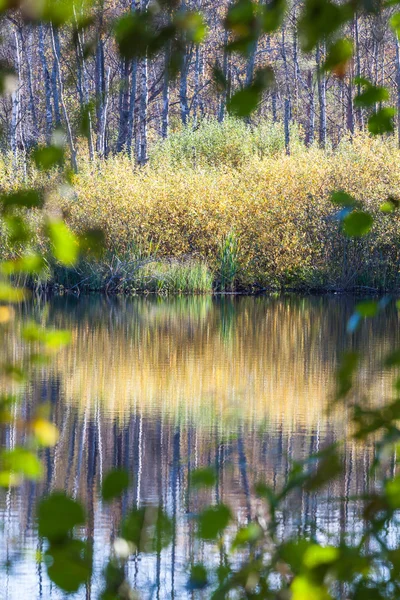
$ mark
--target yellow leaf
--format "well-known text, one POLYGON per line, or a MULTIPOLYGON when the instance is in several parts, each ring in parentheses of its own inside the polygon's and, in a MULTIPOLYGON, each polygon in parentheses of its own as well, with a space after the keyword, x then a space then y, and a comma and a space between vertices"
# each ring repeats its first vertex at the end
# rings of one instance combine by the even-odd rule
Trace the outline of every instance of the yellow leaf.
POLYGON ((59 434, 58 430, 56 426, 45 419, 41 418, 36 418, 32 425, 32 428, 36 439, 39 444, 46 447, 54 446, 57 442, 59 438, 59 434))

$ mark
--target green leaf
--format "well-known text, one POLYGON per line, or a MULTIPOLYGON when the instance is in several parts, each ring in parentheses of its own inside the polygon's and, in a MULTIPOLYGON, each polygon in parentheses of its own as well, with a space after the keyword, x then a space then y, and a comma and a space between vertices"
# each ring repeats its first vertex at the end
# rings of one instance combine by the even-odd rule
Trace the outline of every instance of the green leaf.
POLYGON ((58 349, 69 344, 71 340, 71 333, 67 330, 60 330, 46 329, 33 322, 30 322, 23 327, 22 334, 23 339, 28 342, 38 342, 44 344, 49 349, 58 349))
POLYGON ((393 119, 396 113, 395 109, 391 107, 386 107, 379 110, 369 118, 368 123, 368 128, 371 134, 376 135, 380 135, 386 133, 390 133, 394 131, 394 126, 393 119))
POLYGON ((331 596, 325 586, 316 584, 312 579, 310 579, 305 575, 298 575, 293 580, 290 587, 291 593, 291 600, 331 600, 331 596))
POLYGON ((122 524, 122 537, 134 544, 139 552, 151 553, 160 551, 171 543, 172 535, 172 522, 166 514, 161 508, 152 506, 148 506, 132 510, 122 524))
POLYGON ((106 474, 102 484, 102 488, 101 492, 103 500, 108 501, 121 496, 124 491, 129 487, 129 476, 126 470, 115 469, 106 474))
POLYGON ((386 482, 385 489, 385 494, 389 504, 392 508, 396 510, 400 508, 400 475, 391 480, 386 482))
POLYGON ((201 13, 193 11, 180 11, 175 15, 174 22, 180 30, 184 32, 186 40, 194 43, 195 44, 200 44, 205 40, 207 32, 207 26, 203 16, 201 13))
POLYGON ((230 99, 227 104, 227 111, 239 117, 247 117, 257 108, 262 96, 262 92, 274 82, 274 75, 272 69, 266 68, 258 71, 252 84, 236 92, 230 99))
POLYGON ((395 350, 386 356, 384 360, 384 366, 389 367, 397 366, 400 365, 400 350, 395 350))
POLYGON ((342 398, 351 390, 353 381, 353 377, 359 363, 359 357, 357 353, 353 352, 348 352, 343 355, 341 363, 336 375, 337 382, 336 397, 337 399, 342 398))
POLYGON ((4 282, 0 282, 0 301, 10 303, 19 303, 26 299, 30 295, 25 289, 12 286, 9 284, 4 282))
POLYGON ((75 264, 77 260, 79 252, 79 243, 77 238, 70 230, 63 221, 48 221, 46 229, 47 233, 52 245, 54 257, 60 262, 66 266, 71 266, 75 264))
POLYGON ((20 475, 29 480, 36 480, 40 478, 43 472, 42 465, 38 458, 35 454, 24 448, 20 447, 17 447, 12 450, 6 450, 1 453, 0 458, 1 467, 2 471, 6 471, 20 475))
POLYGON ((331 34, 338 30, 351 16, 353 12, 353 8, 348 4, 340 5, 330 0, 305 0, 302 13, 299 19, 299 32, 301 37, 302 47, 305 52, 309 52, 316 46, 318 42, 325 39, 331 34))
POLYGON ((369 233, 372 227, 373 219, 371 215, 365 212, 360 210, 356 210, 344 217, 343 222, 343 230, 346 235, 350 237, 361 237, 369 233))
POLYGON ((343 466, 339 456, 336 452, 332 452, 321 460, 316 470, 309 475, 304 486, 306 490, 311 491, 317 490, 334 480, 343 472, 343 466))
POLYGON ((191 485, 195 488, 207 487, 211 487, 215 485, 216 481, 216 476, 215 469, 211 468, 199 468, 191 473, 191 485))
POLYGON ((5 261, 0 264, 0 269, 3 274, 7 275, 11 275, 17 273, 39 274, 44 268, 45 264, 43 257, 38 254, 33 253, 29 252, 23 256, 14 260, 5 261))
POLYGON ((367 300, 357 304, 355 308, 356 312, 361 316, 365 318, 374 317, 378 312, 379 302, 372 300, 367 300))
POLYGON ((262 13, 262 28, 265 33, 271 33, 279 28, 283 21, 287 5, 286 0, 272 0, 262 5, 263 12, 262 13))
POLYGON ((202 564, 196 564, 191 567, 189 580, 188 585, 189 589, 193 590, 205 588, 208 584, 208 577, 206 567, 202 564))
POLYGON ((244 528, 239 529, 232 543, 232 548, 239 548, 247 545, 248 544, 253 544, 261 539, 263 535, 263 531, 261 527, 256 523, 251 523, 244 528))
POLYGON ((198 534, 201 539, 210 540, 215 540, 224 531, 231 519, 231 511, 226 505, 220 504, 219 505, 206 508, 198 517, 198 534))
POLYGON ((354 102, 355 106, 364 107, 368 107, 373 105, 377 103, 385 101, 389 99, 389 94, 387 89, 383 87, 373 85, 368 82, 366 84, 364 83, 366 89, 359 94, 355 97, 354 102))
POLYGON ((338 190, 340 191, 336 191, 332 192, 331 196, 331 200, 334 204, 350 208, 355 206, 356 204, 356 200, 349 194, 343 191, 338 190))
POLYGON ((55 492, 41 500, 38 506, 38 532, 40 536, 45 537, 52 542, 56 542, 62 540, 71 533, 74 527, 85 523, 85 513, 80 503, 70 498, 62 492, 55 492))
POLYGON ((390 19, 390 25, 398 37, 400 36, 400 13, 398 12, 394 14, 393 14, 391 18, 390 19))
POLYGON ((24 218, 20 216, 7 214, 4 218, 4 220, 6 227, 8 241, 12 246, 16 244, 30 242, 32 239, 32 233, 27 223, 24 218))
POLYGON ((325 70, 332 71, 339 76, 344 76, 346 71, 347 66, 353 55, 353 43, 348 39, 339 39, 329 47, 327 56, 324 63, 323 68, 325 70))
POLYGON ((50 145, 42 148, 37 148, 33 153, 33 158, 36 165, 40 170, 44 171, 48 171, 57 166, 62 166, 64 161, 64 153, 63 148, 54 145, 50 145))
POLYGON ((2 204, 5 210, 16 207, 22 207, 30 209, 35 208, 41 208, 43 205, 44 199, 41 193, 34 189, 26 189, 15 192, 11 192, 0 196, 0 204, 2 204))
POLYGON ((92 572, 92 549, 90 544, 84 541, 73 539, 66 539, 60 544, 51 544, 49 548, 46 552, 46 558, 50 558, 51 562, 47 569, 48 574, 52 582, 66 592, 72 593, 77 592, 81 585, 87 583, 90 579, 92 572))
POLYGON ((323 564, 326 565, 337 561, 340 555, 339 549, 333 546, 321 546, 318 544, 311 544, 306 550, 304 554, 303 561, 304 565, 309 569, 313 569, 323 564))

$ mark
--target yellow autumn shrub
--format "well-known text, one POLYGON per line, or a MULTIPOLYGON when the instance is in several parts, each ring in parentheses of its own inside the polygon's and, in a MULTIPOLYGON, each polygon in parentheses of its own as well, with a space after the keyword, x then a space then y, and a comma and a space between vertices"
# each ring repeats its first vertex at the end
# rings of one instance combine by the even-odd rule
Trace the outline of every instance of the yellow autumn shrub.
MULTIPOLYGON (((270 153, 261 158, 257 153, 251 154, 239 164, 220 159, 195 166, 182 162, 154 161, 142 168, 136 167, 127 156, 119 155, 91 163, 82 156, 79 172, 73 179, 73 188, 67 193, 63 190, 48 199, 48 210, 62 212, 73 229, 80 232, 87 228, 99 227, 105 232, 107 248, 111 254, 126 255, 134 249, 144 255, 206 262, 217 282, 221 267, 221 245, 233 236, 237 241, 235 283, 240 287, 276 285, 280 286, 328 288, 368 285, 376 287, 394 287, 399 284, 400 232, 398 212, 385 215, 378 210, 387 197, 400 198, 400 153, 394 138, 376 139, 364 134, 342 142, 334 151, 297 146, 289 157, 282 151, 270 153), (335 214, 339 211, 330 200, 331 191, 339 189, 351 194, 376 217, 371 233, 360 239, 345 238, 335 214)), ((10 185, 10 177, 4 173, 6 162, 0 162, 0 180, 10 185)), ((37 182, 42 177, 31 169, 30 176, 37 182)))
POLYGON ((346 141, 334 151, 324 151, 315 147, 301 150, 289 157, 283 153, 263 158, 252 156, 243 166, 215 165, 204 168, 152 166, 135 169, 127 157, 117 156, 95 166, 86 161, 74 181, 75 194, 61 203, 73 229, 82 230, 86 227, 100 227, 105 231, 108 248, 122 253, 133 243, 139 246, 157 248, 158 257, 197 257, 206 261, 214 273, 218 273, 218 250, 225 237, 233 231, 239 241, 239 279, 241 284, 328 285, 354 284, 378 282, 384 266, 392 281, 396 277, 400 246, 399 239, 399 220, 397 215, 380 215, 379 208, 386 197, 400 195, 400 153, 393 140, 379 141, 362 134, 350 142, 346 141), (333 217, 337 210, 330 201, 330 192, 341 189, 351 194, 377 216, 371 234, 360 240, 349 240, 340 232, 340 222, 333 217))

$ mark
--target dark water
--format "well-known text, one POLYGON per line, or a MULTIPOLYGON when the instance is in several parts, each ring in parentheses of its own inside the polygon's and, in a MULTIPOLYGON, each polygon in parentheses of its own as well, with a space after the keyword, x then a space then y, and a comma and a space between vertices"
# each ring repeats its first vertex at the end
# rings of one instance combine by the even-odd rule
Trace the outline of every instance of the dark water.
MULTIPOLYGON (((35 502, 41 495, 60 488, 84 502, 88 512, 88 525, 79 532, 94 541, 94 575, 89 586, 74 597, 97 598, 101 585, 100 576, 121 518, 130 507, 151 503, 162 504, 174 522, 173 544, 159 555, 131 557, 128 576, 144 598, 192 598, 185 588, 187 565, 194 560, 216 565, 221 557, 214 548, 196 539, 193 517, 206 503, 221 501, 230 504, 238 524, 263 513, 264 508, 253 494, 254 483, 263 480, 277 487, 285 481, 292 460, 301 458, 342 437, 348 426, 344 409, 327 418, 326 409, 331 394, 334 369, 343 348, 355 348, 364 353, 360 379, 376 402, 391 394, 391 377, 377 368, 380 356, 400 342, 398 313, 390 308, 379 318, 365 322, 356 336, 346 335, 346 323, 354 308, 354 298, 231 298, 123 299, 58 297, 49 301, 39 300, 20 308, 4 335, 2 355, 17 359, 23 353, 19 335, 22 324, 32 319, 44 325, 72 330, 72 344, 54 357, 50 367, 37 368, 26 388, 12 427, 3 432, 3 448, 25 441, 26 432, 18 426, 19 416, 26 418, 46 402, 61 433, 58 445, 42 454, 45 474, 42 482, 2 492, 0 504, 2 525, 0 552, 2 567, 0 598, 59 598, 64 596, 49 584, 35 525, 35 502), (109 507, 101 503, 99 491, 104 472, 118 465, 128 469, 134 482, 124 500, 109 507), (214 465, 218 475, 215 489, 195 494, 188 482, 193 468, 214 465)), ((348 531, 357 536, 358 524, 349 501, 329 502, 335 495, 345 497, 373 486, 368 474, 372 448, 348 444, 345 451, 345 476, 318 494, 298 493, 288 500, 282 519, 281 535, 295 530, 303 535, 312 532, 324 539, 348 531)))

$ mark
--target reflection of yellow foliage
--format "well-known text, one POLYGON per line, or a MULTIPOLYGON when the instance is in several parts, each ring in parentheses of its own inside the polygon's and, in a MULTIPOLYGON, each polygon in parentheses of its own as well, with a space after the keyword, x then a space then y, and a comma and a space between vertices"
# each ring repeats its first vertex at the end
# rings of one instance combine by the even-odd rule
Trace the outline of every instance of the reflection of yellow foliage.
MULTIPOLYGON (((206 425, 234 422, 241 419, 291 430, 300 427, 327 427, 327 421, 324 410, 332 387, 332 375, 338 352, 338 340, 342 340, 345 317, 338 303, 324 308, 321 302, 246 299, 216 305, 210 298, 192 298, 183 305, 178 301, 155 302, 137 299, 126 303, 113 321, 107 311, 97 313, 91 324, 61 321, 59 325, 72 327, 73 344, 55 358, 55 373, 60 376, 67 401, 93 411, 99 400, 110 414, 128 415, 132 412, 159 413, 175 419, 193 419, 206 425)), ((377 382, 381 394, 381 382, 377 382)))

